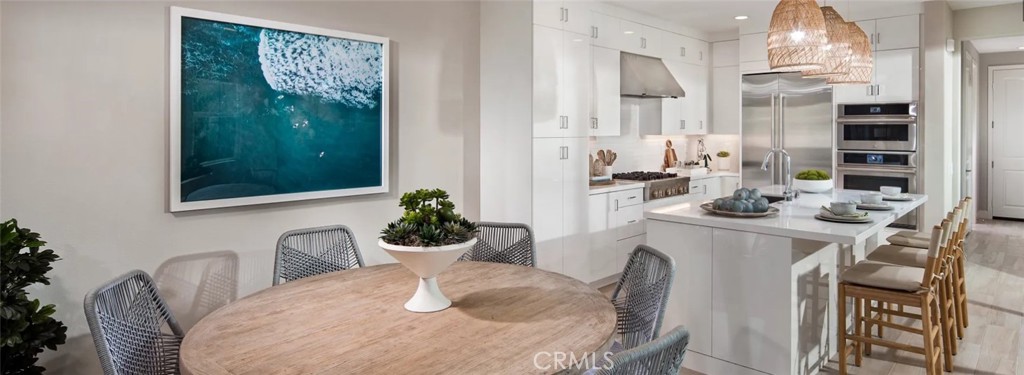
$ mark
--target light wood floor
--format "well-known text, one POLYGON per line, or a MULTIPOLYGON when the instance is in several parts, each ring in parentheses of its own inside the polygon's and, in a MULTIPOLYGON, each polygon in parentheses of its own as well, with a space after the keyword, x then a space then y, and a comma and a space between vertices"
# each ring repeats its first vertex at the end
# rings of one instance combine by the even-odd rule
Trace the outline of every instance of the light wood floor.
MULTIPOLYGON (((954 374, 1001 375, 1024 375, 1024 222, 997 220, 980 220, 967 240, 967 267, 966 271, 969 302, 968 308, 970 323, 960 344, 959 352, 954 358, 954 374)), ((896 375, 915 375, 924 373, 923 356, 875 346, 871 356, 865 357, 861 367, 849 366, 849 374, 896 375)), ((886 338, 921 346, 921 337, 889 329, 884 332, 886 338)), ((830 374, 838 373, 837 358, 833 358, 821 373, 830 374)), ((615 285, 600 288, 603 292, 610 295, 615 285)), ((679 374, 686 375, 701 375, 685 368, 679 374)))

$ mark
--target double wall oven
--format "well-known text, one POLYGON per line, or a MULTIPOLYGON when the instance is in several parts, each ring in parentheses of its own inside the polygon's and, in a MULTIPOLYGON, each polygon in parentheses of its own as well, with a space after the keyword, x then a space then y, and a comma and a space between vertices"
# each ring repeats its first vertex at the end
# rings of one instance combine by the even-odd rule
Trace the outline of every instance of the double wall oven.
MULTIPOLYGON (((837 119, 837 173, 836 180, 839 188, 878 191, 880 186, 898 186, 906 193, 918 193, 917 138, 917 103, 894 103, 892 104, 842 104, 838 106, 837 119)), ((917 225, 917 214, 916 210, 896 221, 892 226, 915 229, 917 225)))

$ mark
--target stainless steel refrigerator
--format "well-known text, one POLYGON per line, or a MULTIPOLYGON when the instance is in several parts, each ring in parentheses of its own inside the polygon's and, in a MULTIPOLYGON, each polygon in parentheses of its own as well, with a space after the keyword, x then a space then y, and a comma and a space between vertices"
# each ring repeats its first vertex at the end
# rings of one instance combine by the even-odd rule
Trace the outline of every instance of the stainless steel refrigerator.
POLYGON ((766 74, 744 75, 742 81, 742 184, 746 187, 758 187, 776 184, 785 185, 783 165, 780 154, 776 156, 767 172, 760 168, 767 152, 773 147, 785 149, 791 157, 793 178, 802 170, 811 169, 825 170, 834 176, 834 121, 832 99, 832 89, 823 79, 803 78, 800 73, 784 73, 780 74, 766 74))

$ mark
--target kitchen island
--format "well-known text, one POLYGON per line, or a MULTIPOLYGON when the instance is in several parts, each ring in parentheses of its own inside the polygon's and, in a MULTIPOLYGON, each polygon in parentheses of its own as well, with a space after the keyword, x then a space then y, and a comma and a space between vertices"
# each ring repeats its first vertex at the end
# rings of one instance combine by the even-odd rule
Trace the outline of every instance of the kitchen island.
MULTIPOLYGON (((762 218, 736 218, 717 216, 702 210, 696 201, 646 211, 647 244, 676 258, 677 270, 662 327, 667 330, 678 325, 685 325, 692 332, 685 366, 707 374, 814 374, 836 351, 836 329, 837 277, 841 269, 861 259, 877 245, 880 232, 889 224, 924 203, 927 196, 911 195, 914 199, 907 202, 888 202, 895 207, 893 211, 870 211, 873 222, 865 224, 832 223, 814 219, 821 206, 837 201, 859 200, 860 191, 835 191, 822 194, 802 194, 793 201, 772 203, 780 211, 778 215, 762 218)), ((781 195, 781 186, 762 188, 765 194, 781 195)))

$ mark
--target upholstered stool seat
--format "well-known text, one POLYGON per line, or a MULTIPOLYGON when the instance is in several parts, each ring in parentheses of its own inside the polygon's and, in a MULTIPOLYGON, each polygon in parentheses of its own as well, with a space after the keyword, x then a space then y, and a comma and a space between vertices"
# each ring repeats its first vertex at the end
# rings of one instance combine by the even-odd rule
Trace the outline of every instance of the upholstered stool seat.
POLYGON ((922 268, 926 267, 928 256, 928 248, 923 248, 889 245, 882 245, 877 248, 867 256, 867 260, 888 263, 898 265, 922 268))
POLYGON ((924 274, 924 268, 911 267, 869 260, 860 262, 843 272, 841 276, 842 281, 847 283, 885 289, 899 290, 911 292, 923 289, 921 284, 924 274))
POLYGON ((887 240, 891 245, 903 246, 927 249, 929 245, 930 235, 926 233, 911 231, 901 231, 887 238, 887 240))

